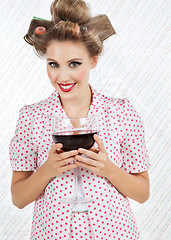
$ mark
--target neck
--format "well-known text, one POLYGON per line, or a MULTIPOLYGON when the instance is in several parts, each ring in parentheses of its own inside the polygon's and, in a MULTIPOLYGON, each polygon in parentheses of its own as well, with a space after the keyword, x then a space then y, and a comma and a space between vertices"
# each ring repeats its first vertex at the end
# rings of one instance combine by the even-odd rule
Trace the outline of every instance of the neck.
POLYGON ((61 104, 66 113, 68 117, 73 118, 81 117, 85 117, 89 114, 88 113, 92 100, 92 93, 89 85, 86 90, 85 88, 84 91, 84 92, 78 94, 78 96, 73 99, 61 99, 61 104))

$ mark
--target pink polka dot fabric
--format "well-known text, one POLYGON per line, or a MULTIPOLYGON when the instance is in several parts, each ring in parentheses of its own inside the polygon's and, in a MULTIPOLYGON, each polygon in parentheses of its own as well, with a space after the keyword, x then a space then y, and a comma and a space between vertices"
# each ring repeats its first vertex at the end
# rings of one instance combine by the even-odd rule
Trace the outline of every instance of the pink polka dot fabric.
MULTIPOLYGON (((145 143, 143 122, 137 112, 127 99, 121 99, 109 98, 97 92, 91 87, 93 95, 93 101, 89 110, 89 115, 99 115, 99 135, 103 141, 111 161, 119 167, 130 173, 136 173, 148 170, 149 166, 148 156, 145 143)), ((51 124, 47 123, 46 114, 67 117, 61 105, 57 91, 55 91, 49 98, 34 104, 25 106, 21 109, 14 137, 11 141, 10 146, 10 160, 13 171, 34 171, 42 166, 47 159, 49 151, 53 142, 51 135, 51 124)), ((89 218, 95 239, 102 240, 110 239, 121 240, 125 239, 134 240, 139 239, 139 234, 131 207, 127 198, 118 192, 116 188, 105 178, 101 177, 87 169, 81 167, 81 173, 85 195, 92 198, 92 202, 88 204, 88 212, 89 218)), ((64 173, 60 176, 52 179, 39 197, 35 202, 31 235, 31 240, 44 239, 69 240, 72 209, 72 204, 61 204, 61 198, 70 197, 74 194, 74 169, 64 173)), ((79 221, 73 223, 78 231, 80 231, 79 221)), ((87 236, 83 234, 85 240, 87 236)))
POLYGON ((90 218, 88 212, 79 212, 77 213, 72 213, 71 219, 70 230, 70 239, 73 240, 83 240, 87 239, 91 240, 95 240, 94 234, 93 231, 91 224, 90 218))

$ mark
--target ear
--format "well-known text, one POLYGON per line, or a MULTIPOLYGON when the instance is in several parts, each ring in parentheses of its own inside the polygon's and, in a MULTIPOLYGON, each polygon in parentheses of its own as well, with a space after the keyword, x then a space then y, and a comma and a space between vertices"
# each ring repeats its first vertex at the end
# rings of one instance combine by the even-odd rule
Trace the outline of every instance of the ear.
POLYGON ((98 56, 95 56, 91 58, 91 69, 92 69, 97 65, 98 61, 98 56))

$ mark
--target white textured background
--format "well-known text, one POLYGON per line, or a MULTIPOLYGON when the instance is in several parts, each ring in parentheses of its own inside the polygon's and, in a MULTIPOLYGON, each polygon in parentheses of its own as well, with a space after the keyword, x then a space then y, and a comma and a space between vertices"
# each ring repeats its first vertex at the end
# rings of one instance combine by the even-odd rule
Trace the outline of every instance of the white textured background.
MULTIPOLYGON (((149 172, 151 183, 151 195, 149 200, 143 205, 131 201, 137 221, 141 235, 141 240, 169 240, 171 233, 169 228, 170 214, 170 187, 169 170, 170 166, 169 149, 169 80, 171 56, 169 59, 169 16, 171 8, 168 0, 87 0, 91 5, 93 15, 103 13, 107 14, 116 30, 117 34, 106 41, 105 46, 105 50, 96 69, 92 71, 91 81, 92 85, 99 90, 108 95, 122 98, 127 97, 138 111, 142 117, 145 126, 147 147, 150 155, 151 168, 149 172)), ((48 0, 9 0, 11 1, 0 0, 0 70, 0 156, 0 240, 29 240, 32 217, 33 203, 22 210, 19 210, 11 204, 10 185, 12 173, 9 162, 8 150, 9 142, 14 133, 16 123, 19 109, 25 104, 36 102, 49 96, 54 89, 49 82, 46 72, 46 66, 45 61, 38 58, 33 52, 32 47, 25 43, 23 39, 33 15, 47 19, 50 19, 50 13, 49 8, 52 1, 48 0)))

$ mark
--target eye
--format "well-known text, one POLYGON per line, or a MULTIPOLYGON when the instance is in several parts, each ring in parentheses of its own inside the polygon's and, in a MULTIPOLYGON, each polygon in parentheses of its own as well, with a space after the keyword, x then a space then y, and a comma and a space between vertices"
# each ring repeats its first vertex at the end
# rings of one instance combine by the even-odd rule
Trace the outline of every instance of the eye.
POLYGON ((82 64, 82 63, 74 61, 75 62, 71 62, 70 64, 71 68, 72 66, 73 68, 78 66, 82 64))
POLYGON ((59 65, 55 62, 49 62, 48 64, 53 68, 59 67, 57 66, 59 65))

